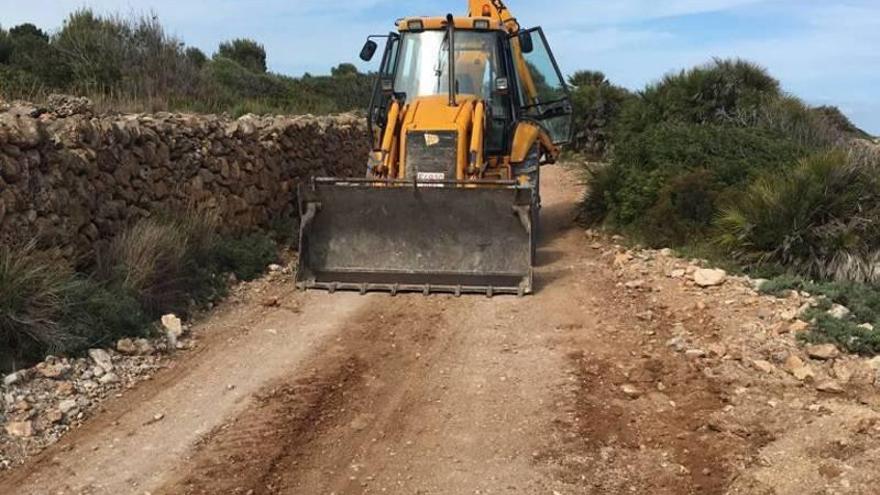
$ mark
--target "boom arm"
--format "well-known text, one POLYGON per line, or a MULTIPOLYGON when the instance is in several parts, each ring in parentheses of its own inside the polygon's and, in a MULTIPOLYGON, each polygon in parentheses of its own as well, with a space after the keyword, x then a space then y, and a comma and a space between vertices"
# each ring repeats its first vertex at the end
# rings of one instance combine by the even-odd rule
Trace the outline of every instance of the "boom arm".
MULTIPOLYGON (((504 25, 511 36, 515 36, 521 31, 521 27, 509 9, 502 0, 469 0, 469 17, 489 17, 498 20, 504 25)), ((513 54, 517 68, 521 76, 521 84, 530 104, 538 104, 538 92, 532 75, 518 41, 513 41, 512 46, 513 54)))
POLYGON ((469 0, 469 17, 489 17, 498 20, 507 27, 509 33, 514 34, 518 33, 520 29, 520 25, 502 0, 469 0))

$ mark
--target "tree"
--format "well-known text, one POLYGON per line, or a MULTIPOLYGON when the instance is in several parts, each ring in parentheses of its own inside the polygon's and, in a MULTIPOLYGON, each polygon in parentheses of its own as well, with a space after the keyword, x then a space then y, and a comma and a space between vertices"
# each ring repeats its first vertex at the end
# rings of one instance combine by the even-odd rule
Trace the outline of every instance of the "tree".
POLYGON ((254 72, 263 73, 267 72, 266 52, 264 46, 250 39, 236 39, 221 44, 215 56, 229 59, 234 61, 243 67, 254 72))
POLYGON ((196 47, 188 47, 185 51, 185 56, 188 61, 195 67, 200 69, 204 66, 208 59, 206 55, 203 51, 196 47))
POLYGON ((331 69, 331 76, 336 77, 357 76, 359 72, 356 66, 350 63, 342 63, 337 66, 331 69))
POLYGON ((10 38, 8 32, 0 26, 0 64, 8 64, 11 56, 12 51, 12 47, 10 38))
POLYGON ((578 71, 571 75, 568 80, 571 85, 578 87, 590 86, 597 87, 610 84, 605 74, 600 71, 581 70, 583 71, 578 71))
POLYGON ((569 78, 569 82, 574 88, 571 95, 575 111, 573 124, 575 129, 574 148, 591 156, 598 159, 602 158, 608 150, 613 124, 626 100, 632 97, 631 93, 625 89, 611 84, 602 72, 585 70, 574 73, 569 78))
POLYGON ((44 32, 33 24, 29 23, 25 23, 9 29, 9 35, 11 38, 28 37, 32 37, 41 39, 48 44, 49 40, 49 36, 44 32))

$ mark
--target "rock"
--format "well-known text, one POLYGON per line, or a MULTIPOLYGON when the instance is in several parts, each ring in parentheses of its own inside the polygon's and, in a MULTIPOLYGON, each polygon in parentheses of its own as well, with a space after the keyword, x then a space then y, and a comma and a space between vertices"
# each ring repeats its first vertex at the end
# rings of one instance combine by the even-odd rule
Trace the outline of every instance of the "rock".
POLYGON ((138 348, 135 344, 133 340, 129 338, 125 338, 118 341, 116 347, 117 351, 125 355, 136 355, 138 352, 138 348))
POLYGON ((280 301, 278 297, 269 297, 265 299, 264 299, 261 304, 264 307, 271 308, 280 306, 280 301))
POLYGON ((167 314, 161 317, 161 322, 165 330, 167 342, 171 349, 176 349, 179 338, 184 334, 184 328, 181 320, 175 314, 167 314))
POLYGON ((643 288, 646 284, 644 280, 634 280, 625 283, 625 287, 628 289, 639 289, 643 288))
POLYGON ((752 360, 752 366, 758 370, 768 374, 773 372, 776 368, 769 362, 765 360, 752 360))
POLYGON ((724 284, 727 278, 727 274, 724 270, 716 269, 697 269, 693 275, 693 281, 699 286, 705 288, 719 286, 724 284))
POLYGON ((795 378, 801 381, 806 381, 806 380, 815 378, 815 374, 811 367, 805 365, 805 366, 798 368, 792 369, 791 373, 795 378))
POLYGON ((34 436, 34 429, 31 421, 14 421, 8 423, 5 428, 8 435, 19 438, 26 438, 34 436))
POLYGON ((3 382, 4 387, 10 387, 17 384, 22 380, 22 375, 17 372, 16 373, 12 373, 4 377, 3 382))
POLYGON ((864 324, 859 325, 859 328, 866 329, 864 330, 872 331, 874 330, 874 326, 872 324, 868 323, 864 323, 864 324))
POLYGON ((615 255, 613 264, 618 267, 624 266, 634 258, 630 253, 626 252, 624 253, 619 253, 615 255))
POLYGON ((817 383, 816 388, 818 391, 822 392, 838 394, 845 392, 843 388, 840 384, 833 380, 824 380, 817 383))
POLYGON ((51 424, 58 424, 62 422, 64 415, 60 410, 56 409, 50 409, 46 414, 46 420, 51 424))
POLYGON ((668 276, 671 278, 680 279, 685 277, 687 272, 683 269, 675 269, 670 272, 668 276))
POLYGON ((706 352, 701 349, 690 349, 685 352, 685 356, 689 359, 701 359, 706 357, 706 352))
POLYGON ((859 385, 868 385, 873 382, 875 374, 874 370, 866 363, 859 361, 847 361, 840 359, 835 361, 832 367, 832 375, 843 384, 852 383, 859 385))
POLYGON ((50 364, 45 362, 41 362, 34 368, 40 376, 50 379, 58 379, 65 375, 69 371, 69 367, 59 364, 50 364))
POLYGON ((142 339, 137 339, 134 343, 137 350, 137 354, 144 356, 155 354, 156 350, 154 346, 146 339, 140 338, 142 339))
POLYGON ((798 311, 796 310, 785 310, 787 311, 783 311, 780 315, 780 319, 784 321, 792 321, 798 318, 798 311))
POLYGON ((176 315, 172 314, 167 314, 161 317, 161 322, 166 331, 178 337, 182 336, 184 332, 184 328, 181 320, 176 315))
POLYGON ((834 304, 830 310, 828 310, 827 314, 834 318, 839 319, 847 319, 851 314, 850 310, 844 306, 838 304, 834 304))
POLYGON ((281 265, 275 264, 270 264, 268 267, 269 272, 272 273, 276 273, 280 272, 284 269, 281 265))
POLYGON ((814 378, 815 374, 812 369, 808 366, 798 357, 790 354, 783 364, 783 368, 797 379, 801 381, 804 381, 810 378, 814 378))
POLYGON ((666 343, 667 346, 672 348, 678 352, 684 352, 686 345, 685 339, 679 335, 668 340, 666 343))
POLYGON ((755 290, 760 291, 763 287, 765 284, 769 282, 769 280, 765 279, 750 279, 749 282, 751 287, 755 290))
POLYGON ((120 378, 114 373, 110 372, 99 378, 99 383, 106 385, 113 384, 120 382, 120 378))
POLYGON ((675 253, 672 249, 668 248, 664 248, 659 251, 660 255, 664 257, 674 257, 675 253))
POLYGON ((113 370, 112 358, 108 352, 102 349, 90 349, 88 352, 89 357, 91 358, 94 363, 104 371, 108 372, 113 370))
POLYGON ((806 302, 798 308, 797 313, 797 317, 800 318, 805 318, 809 310, 813 308, 814 304, 810 302, 806 302))
POLYGON ((76 389, 74 383, 70 381, 64 381, 59 383, 56 387, 56 393, 61 396, 68 396, 72 395, 76 393, 76 389))
POLYGON ((792 323, 788 326, 788 331, 794 334, 802 333, 810 329, 810 324, 801 320, 797 320, 792 323))
POLYGON ((625 384, 620 388, 623 393, 628 397, 632 399, 639 398, 642 394, 641 390, 635 386, 631 384, 625 384))
POLYGON ((727 348, 722 344, 715 343, 707 345, 708 352, 710 356, 718 358, 722 358, 727 355, 727 348))
POLYGON ((832 344, 822 344, 820 345, 810 345, 806 347, 806 351, 809 357, 818 360, 831 360, 840 356, 840 353, 836 346, 832 344))
POLYGON ((76 400, 72 399, 68 399, 60 402, 58 406, 58 410, 64 414, 67 414, 77 408, 77 404, 76 400))
POLYGON ((649 322, 654 320, 655 315, 653 311, 649 310, 637 314, 636 317, 640 320, 649 322))

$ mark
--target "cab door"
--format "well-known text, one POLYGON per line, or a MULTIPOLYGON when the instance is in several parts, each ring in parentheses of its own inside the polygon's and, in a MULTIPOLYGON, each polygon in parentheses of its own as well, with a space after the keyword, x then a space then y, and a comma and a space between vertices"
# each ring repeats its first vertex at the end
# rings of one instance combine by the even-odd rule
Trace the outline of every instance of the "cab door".
POLYGON ((385 90, 382 86, 393 80, 398 57, 400 36, 395 33, 390 33, 388 39, 374 86, 369 109, 368 116, 371 132, 372 134, 374 127, 379 129, 378 134, 380 137, 387 123, 387 114, 391 97, 391 93, 385 90))
POLYGON ((539 27, 523 31, 512 37, 511 44, 517 77, 517 90, 520 106, 520 118, 536 121, 546 130, 555 144, 566 144, 571 141, 572 123, 572 106, 569 91, 542 29, 539 27))

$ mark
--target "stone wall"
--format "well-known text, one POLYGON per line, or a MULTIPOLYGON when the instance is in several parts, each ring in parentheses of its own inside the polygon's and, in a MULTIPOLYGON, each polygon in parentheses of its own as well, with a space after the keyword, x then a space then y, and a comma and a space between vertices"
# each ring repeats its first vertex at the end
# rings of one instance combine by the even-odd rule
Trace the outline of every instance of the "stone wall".
POLYGON ((352 116, 320 117, 245 117, 235 120, 218 116, 177 114, 93 115, 87 104, 63 103, 54 108, 43 109, 21 104, 0 104, 0 241, 6 243, 39 238, 42 243, 60 248, 67 254, 87 253, 114 236, 134 221, 161 212, 175 212, 193 206, 215 210, 228 228, 266 227, 277 217, 289 217, 296 212, 295 193, 297 184, 311 176, 363 176, 370 142, 362 119, 352 116))

